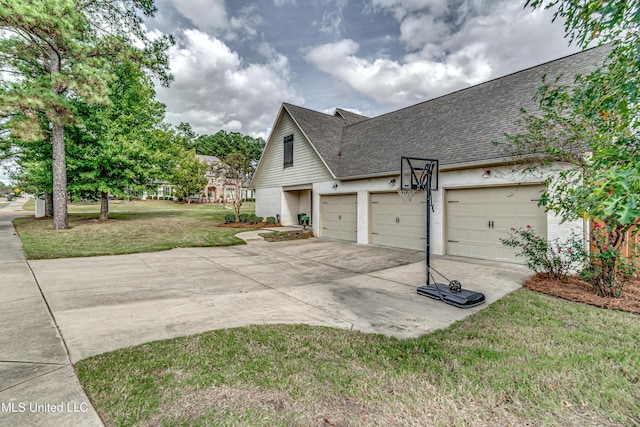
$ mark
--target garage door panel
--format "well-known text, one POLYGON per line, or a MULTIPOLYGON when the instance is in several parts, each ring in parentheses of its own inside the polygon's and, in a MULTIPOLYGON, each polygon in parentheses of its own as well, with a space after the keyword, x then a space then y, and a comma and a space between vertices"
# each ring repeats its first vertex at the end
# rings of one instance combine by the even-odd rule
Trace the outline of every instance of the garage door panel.
POLYGON ((416 192, 411 202, 405 204, 395 191, 394 193, 385 193, 371 194, 370 199, 371 232, 370 239, 372 244, 424 251, 426 247, 425 230, 426 213, 425 208, 424 192, 416 192))
POLYGON ((321 201, 321 217, 322 223, 321 236, 351 241, 357 241, 357 199, 356 195, 340 195, 322 196, 321 201))
POLYGON ((499 239, 508 237, 511 228, 525 227, 529 225, 535 228, 538 234, 546 236, 546 215, 543 208, 536 206, 543 186, 512 186, 487 188, 452 190, 447 190, 447 217, 446 234, 447 244, 446 248, 447 254, 486 259, 524 263, 523 259, 515 256, 516 249, 503 246, 499 239))
POLYGON ((456 252, 456 256, 461 256, 473 258, 484 258, 486 250, 484 242, 466 242, 462 243, 456 242, 458 243, 449 243, 450 251, 456 252))

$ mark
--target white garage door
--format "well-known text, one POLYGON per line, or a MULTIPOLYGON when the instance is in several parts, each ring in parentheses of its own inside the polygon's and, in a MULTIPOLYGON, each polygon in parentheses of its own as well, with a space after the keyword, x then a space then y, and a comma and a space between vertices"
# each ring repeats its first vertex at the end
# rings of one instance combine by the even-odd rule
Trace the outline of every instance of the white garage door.
POLYGON ((371 244, 425 251, 426 245, 425 230, 426 214, 425 208, 426 204, 424 192, 416 192, 413 196, 412 201, 408 203, 403 203, 402 199, 396 192, 388 193, 371 194, 370 201, 371 229, 371 244))
POLYGON ((447 191, 446 213, 447 217, 446 242, 447 254, 461 256, 492 260, 525 263, 524 259, 515 255, 516 250, 502 245, 499 239, 508 237, 510 228, 532 226, 538 235, 546 236, 547 231, 546 212, 537 205, 543 186, 515 186, 513 187, 499 187, 475 189, 459 189, 447 191))
POLYGON ((354 193, 347 195, 334 195, 321 197, 321 236, 351 241, 357 241, 357 197, 354 193))

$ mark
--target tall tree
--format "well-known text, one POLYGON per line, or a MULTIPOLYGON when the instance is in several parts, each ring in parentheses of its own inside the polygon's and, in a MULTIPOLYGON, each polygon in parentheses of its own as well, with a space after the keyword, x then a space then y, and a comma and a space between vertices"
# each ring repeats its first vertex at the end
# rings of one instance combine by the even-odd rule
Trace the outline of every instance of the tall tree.
POLYGON ((10 118, 11 130, 18 138, 36 140, 43 138, 35 113, 43 113, 48 119, 52 145, 53 171, 54 229, 64 229, 68 227, 66 199, 67 195, 67 178, 64 127, 73 122, 76 112, 71 99, 79 98, 89 103, 107 103, 108 85, 112 78, 110 63, 126 58, 142 64, 168 84, 170 79, 165 51, 172 40, 166 36, 150 41, 146 35, 138 11, 150 17, 156 10, 153 0, 109 0, 100 2, 81 0, 0 0, 0 62, 3 72, 13 76, 0 84, 0 114, 10 118), (145 45, 141 48, 135 47, 140 41, 145 45))
POLYGON ((597 221, 604 221, 605 230, 592 232, 592 240, 597 246, 592 254, 588 271, 593 284, 601 295, 617 297, 621 294, 625 279, 634 270, 619 256, 627 234, 640 216, 640 149, 639 130, 640 107, 638 103, 640 80, 640 26, 639 1, 617 0, 529 0, 526 5, 533 8, 546 7, 555 9, 554 19, 564 20, 566 37, 584 48, 592 44, 609 44, 610 55, 600 68, 589 74, 579 76, 569 85, 560 85, 557 81, 545 79, 538 93, 540 113, 523 115, 524 132, 506 136, 514 149, 513 154, 533 167, 559 161, 574 167, 561 169, 553 175, 541 202, 547 209, 555 212, 564 220, 587 218, 597 221))
POLYGON ((123 195, 130 190, 146 190, 154 183, 154 179, 160 179, 162 175, 162 165, 168 141, 156 138, 155 131, 162 121, 165 105, 155 101, 155 91, 151 80, 136 63, 124 62, 116 65, 114 70, 115 78, 110 84, 109 104, 103 105, 76 102, 77 125, 70 127, 68 132, 69 138, 68 151, 69 169, 72 173, 69 180, 69 187, 74 191, 94 193, 101 199, 100 220, 108 219, 109 194, 123 195))
POLYGON ((197 154, 207 155, 211 155, 222 158, 229 154, 236 152, 240 152, 251 159, 251 162, 257 164, 259 160, 266 143, 262 138, 254 138, 248 135, 244 135, 238 132, 229 132, 222 130, 213 135, 201 135, 191 140, 191 146, 188 148, 194 148, 197 154))

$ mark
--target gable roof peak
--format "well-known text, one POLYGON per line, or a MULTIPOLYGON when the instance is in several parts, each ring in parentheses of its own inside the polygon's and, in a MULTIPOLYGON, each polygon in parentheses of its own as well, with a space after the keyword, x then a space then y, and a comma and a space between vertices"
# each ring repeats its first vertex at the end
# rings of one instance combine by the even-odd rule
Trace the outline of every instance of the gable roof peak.
POLYGON ((371 119, 369 117, 340 108, 336 108, 334 115, 335 117, 339 117, 344 120, 346 125, 350 125, 371 119))

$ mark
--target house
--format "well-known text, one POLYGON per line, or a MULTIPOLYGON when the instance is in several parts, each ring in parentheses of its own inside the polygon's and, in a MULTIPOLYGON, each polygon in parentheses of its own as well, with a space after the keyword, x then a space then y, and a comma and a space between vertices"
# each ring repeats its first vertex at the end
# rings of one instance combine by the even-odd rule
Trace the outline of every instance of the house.
POLYGON ((439 189, 433 193, 434 210, 430 217, 431 253, 500 261, 523 262, 515 257, 514 249, 505 247, 498 240, 509 233, 510 228, 531 225, 540 234, 550 239, 567 236, 570 229, 582 232, 583 221, 561 224, 559 218, 537 205, 546 178, 544 174, 526 174, 506 157, 504 147, 493 145, 493 141, 504 140, 504 132, 515 133, 520 129, 518 123, 522 107, 530 112, 538 111, 534 97, 544 75, 551 79, 561 75, 564 82, 571 83, 576 74, 588 72, 604 63, 608 48, 594 48, 461 90, 377 117, 369 118, 340 109, 331 115, 284 103, 281 107, 251 184, 256 191, 256 214, 263 217, 279 215, 283 225, 297 224, 298 213, 308 213, 315 235, 355 242, 425 251, 425 195, 415 194, 410 203, 404 203, 396 191, 399 181, 401 156, 439 159, 439 189))
MULTIPOLYGON (((196 201, 211 203, 220 203, 231 202, 235 197, 235 184, 219 177, 215 172, 216 166, 221 160, 214 156, 201 155, 196 154, 197 158, 202 161, 206 161, 209 166, 206 175, 208 182, 200 195, 194 195, 196 201)), ((156 192, 144 193, 142 198, 144 199, 173 200, 174 196, 173 186, 166 182, 158 182, 156 188, 156 192)), ((243 200, 251 200, 255 199, 255 191, 249 187, 250 181, 244 180, 241 188, 243 200)))
MULTIPOLYGON (((196 154, 197 159, 208 162, 209 167, 206 174, 208 182, 201 196, 201 202, 220 203, 231 202, 235 197, 235 184, 219 177, 216 173, 216 166, 220 163, 220 159, 214 156, 201 155, 196 154)), ((255 199, 254 190, 249 188, 250 180, 243 180, 241 187, 242 194, 241 196, 243 200, 251 199, 255 199)))

